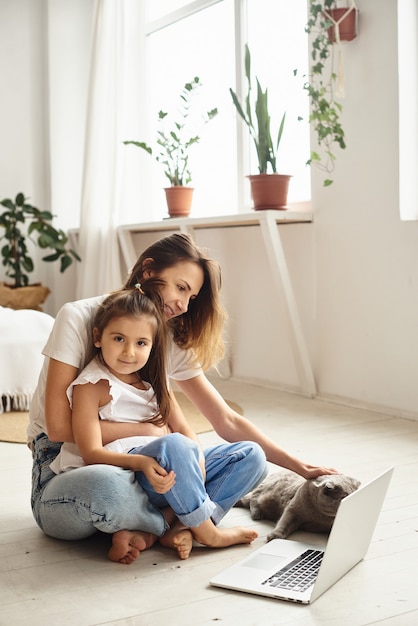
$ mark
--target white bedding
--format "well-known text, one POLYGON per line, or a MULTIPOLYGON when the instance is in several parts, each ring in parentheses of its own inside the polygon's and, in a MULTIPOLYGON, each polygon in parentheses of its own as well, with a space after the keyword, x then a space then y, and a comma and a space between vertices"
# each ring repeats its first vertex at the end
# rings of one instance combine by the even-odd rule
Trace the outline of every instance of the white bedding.
POLYGON ((29 410, 29 406, 38 381, 38 377, 44 358, 41 354, 55 319, 46 313, 29 309, 15 310, 0 306, 0 412, 15 410, 29 410))

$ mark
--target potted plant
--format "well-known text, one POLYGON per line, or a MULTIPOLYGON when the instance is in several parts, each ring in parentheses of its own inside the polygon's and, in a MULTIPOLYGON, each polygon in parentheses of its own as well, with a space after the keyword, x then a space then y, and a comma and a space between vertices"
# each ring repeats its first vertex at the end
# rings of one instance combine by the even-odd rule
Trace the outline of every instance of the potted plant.
POLYGON ((5 244, 1 248, 2 263, 6 268, 6 276, 12 280, 12 284, 0 283, 0 305, 17 309, 28 308, 39 309, 39 305, 44 302, 51 290, 39 283, 30 286, 28 274, 34 270, 34 263, 28 248, 29 240, 43 250, 49 250, 50 254, 41 259, 48 262, 60 261, 60 271, 64 272, 72 263, 74 259, 81 260, 75 251, 67 247, 68 237, 62 230, 55 229, 52 225, 53 215, 48 211, 42 211, 27 203, 23 193, 18 193, 14 200, 7 198, 0 201, 3 210, 0 214, 0 241, 5 240, 5 244))
POLYGON ((335 43, 340 44, 341 39, 350 40, 354 38, 352 31, 346 31, 342 19, 353 22, 356 30, 357 11, 353 2, 351 7, 337 7, 337 0, 309 0, 309 16, 305 31, 311 36, 310 45, 311 64, 310 68, 309 79, 304 85, 310 101, 310 111, 309 122, 316 136, 318 146, 318 150, 312 150, 308 161, 309 165, 316 165, 325 172, 324 186, 329 186, 333 182, 327 175, 334 171, 336 157, 334 150, 335 146, 345 150, 345 135, 340 118, 342 110, 342 105, 337 98, 343 95, 338 74, 335 70, 335 43), (335 26, 339 21, 337 33, 335 26), (342 14, 334 13, 343 10, 342 14))
POLYGON ((238 113, 248 128, 250 136, 254 143, 257 155, 259 174, 249 176, 251 191, 255 209, 286 209, 289 183, 291 176, 277 173, 277 166, 276 161, 285 123, 286 113, 282 115, 277 134, 277 140, 273 143, 270 124, 271 120, 268 108, 268 90, 263 91, 258 78, 255 77, 257 90, 255 100, 253 96, 251 69, 251 57, 249 48, 246 43, 245 50, 245 73, 247 81, 247 93, 245 99, 245 104, 241 104, 237 94, 230 88, 231 97, 238 113))
MULTIPOLYGON (((141 148, 154 157, 163 167, 164 173, 170 182, 170 187, 165 189, 169 215, 173 217, 189 215, 192 200, 193 188, 188 186, 192 179, 189 163, 190 148, 201 140, 190 118, 194 97, 202 85, 199 77, 194 77, 192 81, 185 83, 179 97, 180 102, 178 110, 178 117, 171 121, 171 127, 167 129, 166 123, 169 119, 169 113, 160 110, 158 114, 158 122, 162 128, 158 130, 156 142, 157 146, 154 150, 145 142, 133 141, 124 141, 125 145, 131 144, 141 148)), ((216 107, 202 115, 200 122, 203 126, 219 114, 216 107)))

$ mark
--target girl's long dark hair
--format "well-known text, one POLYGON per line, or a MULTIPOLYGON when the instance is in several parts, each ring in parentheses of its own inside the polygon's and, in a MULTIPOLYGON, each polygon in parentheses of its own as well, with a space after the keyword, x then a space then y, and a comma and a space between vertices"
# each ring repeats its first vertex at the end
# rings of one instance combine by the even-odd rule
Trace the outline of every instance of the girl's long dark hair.
POLYGON ((224 355, 223 329, 227 316, 220 299, 221 283, 221 273, 219 264, 208 257, 204 251, 197 246, 187 234, 174 233, 157 241, 146 249, 138 259, 125 285, 126 288, 131 288, 137 283, 141 283, 142 287, 147 294, 155 293, 160 285, 164 284, 158 274, 182 261, 187 261, 195 263, 202 269, 204 277, 203 285, 196 298, 190 301, 189 307, 187 312, 170 320, 169 325, 172 329, 175 342, 180 348, 192 350, 197 361, 203 369, 207 369, 221 360, 224 355), (144 270, 150 270, 155 274, 150 278, 144 278, 143 274, 144 270))
MULTIPOLYGON (((161 426, 167 423, 170 410, 170 397, 167 382, 166 353, 166 345, 167 339, 165 322, 161 314, 162 305, 158 293, 153 293, 149 296, 142 293, 139 289, 134 287, 133 289, 123 289, 112 293, 106 297, 99 307, 93 321, 93 330, 96 339, 100 338, 104 330, 111 320, 120 317, 131 316, 138 320, 145 317, 151 322, 153 333, 153 344, 148 361, 138 372, 141 379, 150 383, 154 390, 159 408, 159 413, 150 417, 149 421, 161 426)), ((89 348, 88 361, 100 355, 100 348, 95 347, 93 339, 89 348)))

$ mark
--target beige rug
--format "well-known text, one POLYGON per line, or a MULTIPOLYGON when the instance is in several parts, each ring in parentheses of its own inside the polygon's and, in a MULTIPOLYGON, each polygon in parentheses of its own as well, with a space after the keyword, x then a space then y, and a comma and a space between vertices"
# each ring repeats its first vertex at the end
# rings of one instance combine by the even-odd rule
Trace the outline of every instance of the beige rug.
MULTIPOLYGON (((5 412, 0 415, 0 441, 15 443, 26 443, 26 430, 28 423, 28 412, 5 412)), ((206 419, 182 393, 176 392, 176 397, 186 417, 190 423, 193 429, 197 433, 210 432, 213 428, 209 421, 206 419)), ((228 405, 242 415, 243 412, 241 407, 235 403, 227 400, 228 405)))

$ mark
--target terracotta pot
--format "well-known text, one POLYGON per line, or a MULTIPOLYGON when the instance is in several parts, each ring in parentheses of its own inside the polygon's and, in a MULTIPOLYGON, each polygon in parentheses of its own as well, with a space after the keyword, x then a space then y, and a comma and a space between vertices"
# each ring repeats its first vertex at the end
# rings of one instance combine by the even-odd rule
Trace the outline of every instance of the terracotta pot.
POLYGON ((291 176, 278 174, 260 174, 248 176, 251 187, 251 193, 255 210, 265 210, 269 209, 282 210, 287 210, 287 203, 288 189, 291 176))
POLYGON ((165 188, 166 198, 168 210, 170 217, 185 217, 189 216, 191 208, 193 194, 194 188, 183 186, 172 186, 174 187, 165 188))
MULTIPOLYGON (((340 41, 351 41, 356 38, 357 34, 358 14, 358 9, 356 8, 349 9, 349 7, 339 8, 331 9, 325 13, 331 17, 336 22, 341 21, 339 23, 340 41)), ((328 29, 328 37, 332 43, 336 43, 335 30, 335 26, 333 26, 328 29)))
POLYGON ((6 284, 7 283, 0 283, 0 305, 14 309, 32 309, 42 311, 41 305, 47 298, 50 292, 49 288, 42 285, 40 283, 16 288, 6 284))

